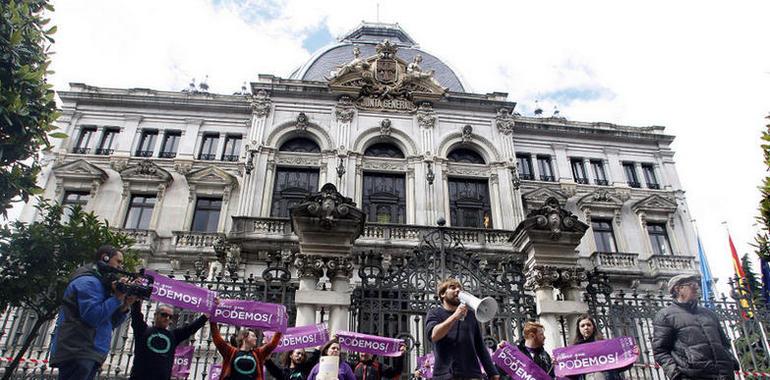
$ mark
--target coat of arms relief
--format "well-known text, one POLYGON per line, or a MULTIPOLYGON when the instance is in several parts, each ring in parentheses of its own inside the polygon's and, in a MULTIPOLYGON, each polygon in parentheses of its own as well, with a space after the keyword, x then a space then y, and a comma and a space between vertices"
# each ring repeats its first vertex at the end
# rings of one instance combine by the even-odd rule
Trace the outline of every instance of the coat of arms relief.
POLYGON ((416 103, 420 101, 438 100, 448 91, 435 80, 433 70, 423 70, 421 66, 422 58, 420 54, 416 55, 410 64, 396 56, 399 47, 386 40, 376 46, 376 55, 366 58, 361 58, 359 47, 353 47, 353 60, 331 72, 328 78, 329 86, 333 91, 350 95, 355 99, 356 106, 361 109, 386 111, 413 112, 417 109, 416 103))

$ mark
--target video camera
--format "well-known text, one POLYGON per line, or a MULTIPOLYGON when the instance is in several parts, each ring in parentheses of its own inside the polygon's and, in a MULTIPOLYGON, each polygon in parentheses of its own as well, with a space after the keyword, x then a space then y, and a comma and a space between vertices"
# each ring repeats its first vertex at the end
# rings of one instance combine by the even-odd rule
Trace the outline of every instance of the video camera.
POLYGON ((100 272, 104 274, 121 275, 130 279, 130 282, 116 282, 115 285, 116 290, 128 296, 135 296, 141 299, 148 300, 150 299, 152 292, 152 285, 154 282, 154 277, 144 273, 144 267, 138 273, 125 271, 113 267, 101 262, 97 262, 97 265, 100 272), (137 283, 133 281, 138 278, 144 279, 143 283, 137 283))

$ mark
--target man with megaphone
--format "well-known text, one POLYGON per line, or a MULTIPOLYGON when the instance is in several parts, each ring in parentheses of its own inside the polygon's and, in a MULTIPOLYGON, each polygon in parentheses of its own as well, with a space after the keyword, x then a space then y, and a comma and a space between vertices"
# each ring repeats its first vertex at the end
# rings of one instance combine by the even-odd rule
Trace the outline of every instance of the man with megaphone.
POLYGON ((480 300, 466 293, 461 298, 462 286, 458 280, 453 278, 448 278, 438 285, 437 294, 441 302, 441 307, 435 307, 427 313, 425 329, 432 342, 435 359, 433 370, 433 379, 440 380, 456 379, 473 380, 483 378, 479 365, 481 363, 490 380, 499 380, 499 374, 484 343, 476 313, 469 305, 478 309, 485 308, 485 316, 490 318, 494 316, 494 312, 486 309, 493 307, 488 300, 480 300))

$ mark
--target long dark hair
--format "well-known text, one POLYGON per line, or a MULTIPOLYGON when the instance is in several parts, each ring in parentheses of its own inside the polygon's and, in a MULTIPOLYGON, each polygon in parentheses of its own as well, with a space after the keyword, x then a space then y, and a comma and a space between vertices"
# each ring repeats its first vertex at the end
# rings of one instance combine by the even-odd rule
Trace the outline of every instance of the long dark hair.
POLYGON ((576 325, 575 336, 573 340, 573 344, 580 344, 604 339, 603 334, 599 331, 598 326, 594 318, 589 314, 582 314, 577 318, 576 325), (593 326, 593 331, 590 337, 586 338, 581 334, 580 329, 580 323, 585 320, 589 320, 593 326))
POLYGON ((307 358, 307 353, 303 350, 305 349, 296 349, 291 351, 287 351, 282 354, 280 358, 280 361, 283 367, 288 368, 290 367, 291 363, 291 358, 293 354, 294 351, 297 350, 301 350, 303 354, 303 362, 308 359, 307 358))

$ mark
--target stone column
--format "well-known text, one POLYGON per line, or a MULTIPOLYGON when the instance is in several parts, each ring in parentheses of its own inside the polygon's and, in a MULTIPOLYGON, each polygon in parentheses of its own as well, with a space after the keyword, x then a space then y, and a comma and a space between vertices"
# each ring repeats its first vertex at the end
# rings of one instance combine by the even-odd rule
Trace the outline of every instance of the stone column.
POLYGON ((639 162, 634 162, 634 169, 636 173, 636 175, 638 179, 638 183, 644 188, 648 188, 649 186, 646 179, 644 175, 644 171, 642 169, 641 163, 639 162))
POLYGON ((556 198, 550 197, 543 206, 520 224, 513 239, 514 248, 527 256, 525 267, 527 280, 525 286, 535 292, 538 318, 545 327, 546 340, 545 345, 546 350, 550 351, 563 345, 559 320, 562 316, 572 323, 577 315, 584 313, 589 309, 582 300, 580 284, 586 279, 585 270, 578 265, 578 257, 576 249, 588 227, 568 211, 563 209, 556 198), (557 298, 557 290, 562 296, 557 298))
POLYGON ((295 295, 295 301, 297 309, 296 326, 310 325, 316 323, 316 301, 312 296, 317 293, 316 286, 323 273, 324 264, 320 257, 314 256, 300 256, 295 260, 294 265, 297 269, 297 274, 299 278, 299 288, 295 295))
POLYGON ((590 160, 589 158, 584 158, 583 161, 585 176, 589 184, 596 184, 596 179, 595 175, 592 171, 590 160))
POLYGON ((133 115, 125 116, 124 127, 118 138, 115 153, 116 156, 122 156, 127 157, 131 156, 133 146, 138 135, 138 127, 142 120, 142 116, 133 115))
POLYGON ((298 271, 302 272, 307 267, 313 268, 300 283, 301 289, 295 294, 295 301, 298 306, 297 324, 304 323, 315 319, 315 311, 322 306, 330 308, 329 328, 331 332, 348 329, 348 317, 350 302, 350 280, 353 269, 351 254, 353 243, 362 233, 364 228, 364 212, 357 208, 351 199, 340 194, 332 183, 326 183, 319 192, 311 194, 298 206, 292 209, 291 216, 292 231, 298 236, 300 252, 297 261, 298 271), (331 282, 331 290, 316 290, 318 261, 326 262, 327 274, 331 282))

